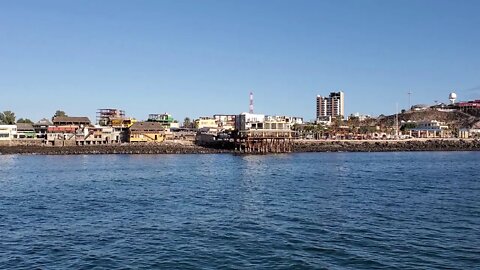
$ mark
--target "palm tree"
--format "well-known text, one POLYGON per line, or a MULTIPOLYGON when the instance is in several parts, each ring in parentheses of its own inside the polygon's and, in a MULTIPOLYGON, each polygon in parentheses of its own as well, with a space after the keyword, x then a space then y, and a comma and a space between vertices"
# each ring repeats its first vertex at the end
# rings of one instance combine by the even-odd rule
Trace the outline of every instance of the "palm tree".
POLYGON ((184 121, 183 122, 183 127, 186 128, 190 128, 191 126, 191 119, 189 117, 185 117, 184 121))

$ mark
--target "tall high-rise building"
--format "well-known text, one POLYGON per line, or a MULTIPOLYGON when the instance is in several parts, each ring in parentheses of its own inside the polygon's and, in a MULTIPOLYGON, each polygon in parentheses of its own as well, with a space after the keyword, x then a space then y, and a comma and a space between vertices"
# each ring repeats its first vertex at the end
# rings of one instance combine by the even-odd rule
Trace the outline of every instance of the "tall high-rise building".
POLYGON ((317 94, 316 103, 316 110, 317 108, 316 115, 317 119, 327 116, 334 118, 339 116, 343 118, 344 116, 344 93, 341 91, 337 92, 331 92, 328 97, 323 97, 317 94))

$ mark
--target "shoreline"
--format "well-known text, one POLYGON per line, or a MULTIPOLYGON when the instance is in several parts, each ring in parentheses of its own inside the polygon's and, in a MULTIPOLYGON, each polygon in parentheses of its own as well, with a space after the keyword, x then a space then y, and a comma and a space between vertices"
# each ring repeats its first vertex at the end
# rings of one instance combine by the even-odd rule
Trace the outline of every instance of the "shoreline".
MULTIPOLYGON (((331 152, 402 152, 425 151, 480 151, 480 140, 450 139, 440 139, 420 140, 416 139, 414 140, 322 140, 298 140, 294 142, 292 153, 331 152)), ((127 144, 105 145, 69 146, 18 145, 16 146, 0 146, 0 155, 12 155, 16 154, 25 155, 85 155, 108 154, 243 154, 230 149, 209 148, 190 144, 167 142, 169 143, 151 144, 127 144)))

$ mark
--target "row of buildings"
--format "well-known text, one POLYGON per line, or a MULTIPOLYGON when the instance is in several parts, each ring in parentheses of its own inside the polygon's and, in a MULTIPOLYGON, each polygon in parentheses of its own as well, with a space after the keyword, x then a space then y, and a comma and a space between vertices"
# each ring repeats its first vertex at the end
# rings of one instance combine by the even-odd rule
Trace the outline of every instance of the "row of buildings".
MULTIPOLYGON (((33 141, 47 145, 57 146, 70 145, 89 145, 123 143, 162 142, 166 140, 184 140, 204 142, 210 142, 220 139, 234 140, 238 139, 249 147, 247 138, 301 138, 305 139, 314 138, 318 139, 325 138, 337 139, 348 138, 359 138, 363 139, 413 137, 423 138, 448 137, 471 137, 477 133, 477 129, 473 128, 456 130, 455 135, 447 124, 435 120, 404 123, 398 123, 387 128, 366 126, 365 120, 360 117, 356 117, 362 124, 353 124, 344 119, 345 109, 345 94, 341 91, 331 93, 327 97, 317 96, 316 101, 316 123, 305 123, 302 117, 280 116, 272 116, 261 114, 248 113, 236 114, 216 114, 210 117, 200 117, 192 122, 190 126, 181 126, 169 113, 157 114, 149 114, 147 121, 138 121, 125 115, 124 110, 114 109, 99 109, 97 113, 96 122, 92 123, 88 117, 78 117, 58 116, 51 119, 43 119, 33 124, 19 123, 15 125, 0 125, 0 141, 33 141), (307 127, 312 125, 317 126, 316 131, 307 127), (402 126, 407 128, 399 130, 402 126)), ((468 110, 480 108, 480 101, 453 103, 447 108, 442 107, 438 110, 468 110)))
POLYGON ((80 145, 94 145, 124 143, 161 142, 168 140, 186 140, 193 141, 202 134, 212 134, 216 136, 220 134, 231 134, 236 130, 251 129, 267 132, 273 130, 292 130, 293 124, 303 124, 303 119, 299 117, 277 116, 270 116, 246 113, 238 115, 232 114, 217 114, 210 117, 201 117, 195 120, 193 127, 180 127, 179 123, 169 114, 150 114, 147 121, 139 121, 125 116, 125 111, 116 109, 100 109, 97 113, 96 123, 92 123, 88 117, 57 116, 50 119, 42 119, 34 124, 20 123, 13 125, 0 125, 0 141, 33 142, 53 146, 80 145))

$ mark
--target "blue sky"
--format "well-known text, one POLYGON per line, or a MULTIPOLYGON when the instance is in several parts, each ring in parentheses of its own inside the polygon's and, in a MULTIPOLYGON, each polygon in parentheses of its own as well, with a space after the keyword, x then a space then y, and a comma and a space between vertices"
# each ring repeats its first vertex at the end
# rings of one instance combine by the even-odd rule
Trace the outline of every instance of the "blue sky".
POLYGON ((315 95, 341 89, 346 93, 346 114, 358 112, 372 115, 394 113, 396 102, 402 109, 408 105, 407 91, 413 91, 412 103, 431 103, 435 100, 447 101, 449 91, 456 90, 461 100, 480 98, 480 1, 426 1, 332 1, 257 1, 245 0, 187 1, 183 0, 163 1, 120 0, 36 1, 0 1, 0 110, 12 110, 20 117, 28 117, 34 120, 51 116, 58 109, 64 109, 69 115, 94 117, 96 109, 112 107, 126 110, 128 115, 142 120, 150 113, 170 112, 178 119, 225 113, 239 113, 248 110, 248 93, 253 90, 255 97, 255 111, 259 113, 303 116, 307 120, 315 117, 315 95))

